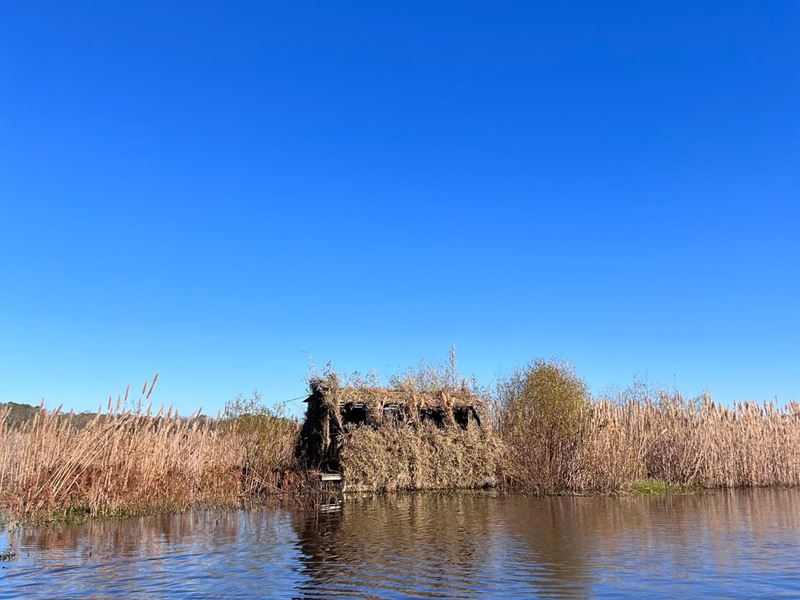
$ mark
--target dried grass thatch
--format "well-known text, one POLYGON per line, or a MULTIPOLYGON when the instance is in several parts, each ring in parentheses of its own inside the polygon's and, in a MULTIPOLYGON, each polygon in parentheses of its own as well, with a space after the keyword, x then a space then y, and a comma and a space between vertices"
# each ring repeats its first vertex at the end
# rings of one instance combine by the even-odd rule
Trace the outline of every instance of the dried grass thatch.
POLYGON ((344 474, 347 490, 387 491, 392 490, 473 488, 494 484, 498 446, 491 434, 485 403, 465 386, 442 386, 437 389, 420 390, 412 385, 385 387, 362 385, 341 385, 335 374, 311 380, 306 415, 297 446, 297 457, 306 467, 344 474))

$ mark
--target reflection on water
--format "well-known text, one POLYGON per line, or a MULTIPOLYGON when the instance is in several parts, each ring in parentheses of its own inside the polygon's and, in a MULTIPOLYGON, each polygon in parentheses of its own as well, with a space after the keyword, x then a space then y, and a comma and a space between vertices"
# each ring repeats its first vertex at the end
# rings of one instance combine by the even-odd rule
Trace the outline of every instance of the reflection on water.
POLYGON ((684 595, 716 597, 800 595, 800 489, 732 492, 662 498, 539 498, 485 494, 408 495, 347 500, 340 512, 309 515, 278 510, 230 512, 201 511, 128 520, 24 530, 0 537, 0 554, 10 545, 18 556, 0 565, 0 597, 138 596, 143 597, 308 597, 619 596, 684 595))

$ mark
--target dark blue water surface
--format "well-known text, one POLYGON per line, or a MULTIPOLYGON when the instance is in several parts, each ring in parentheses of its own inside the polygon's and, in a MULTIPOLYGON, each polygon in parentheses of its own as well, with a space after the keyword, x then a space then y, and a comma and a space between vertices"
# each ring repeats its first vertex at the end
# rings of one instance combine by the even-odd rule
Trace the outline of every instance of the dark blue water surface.
POLYGON ((149 598, 284 597, 347 597, 370 598, 441 597, 800 597, 800 490, 771 489, 665 497, 584 497, 542 498, 481 493, 423 494, 347 499, 339 511, 318 513, 285 510, 205 511, 43 528, 25 528, 0 535, 0 553, 11 547, 17 556, 0 564, 0 598, 131 597, 149 598))

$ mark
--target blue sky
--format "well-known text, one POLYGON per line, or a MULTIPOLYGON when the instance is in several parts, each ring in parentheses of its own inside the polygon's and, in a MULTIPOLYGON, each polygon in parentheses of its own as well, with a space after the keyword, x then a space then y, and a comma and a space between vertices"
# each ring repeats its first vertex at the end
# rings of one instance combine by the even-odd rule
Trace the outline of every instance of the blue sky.
POLYGON ((635 375, 694 394, 708 388, 720 401, 800 398, 800 163, 800 4, 793 2, 389 3, 46 3, 4 2, 0 17, 0 399, 87 409, 160 372, 155 401, 213 413, 237 393, 259 388, 269 402, 301 396, 310 355, 317 364, 384 373, 414 365, 419 359, 444 360, 455 344, 461 369, 485 383, 538 356, 571 360, 595 392, 628 384, 635 375))

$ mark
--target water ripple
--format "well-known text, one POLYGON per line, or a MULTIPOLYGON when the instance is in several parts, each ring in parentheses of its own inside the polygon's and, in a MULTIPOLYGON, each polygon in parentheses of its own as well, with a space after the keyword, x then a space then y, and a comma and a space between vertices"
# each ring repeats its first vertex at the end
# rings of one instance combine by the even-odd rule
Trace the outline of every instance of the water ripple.
POLYGON ((316 598, 637 597, 645 596, 740 597, 800 597, 800 492, 796 490, 758 490, 665 498, 538 498, 484 494, 408 495, 348 500, 339 513, 307 514, 276 510, 219 512, 205 511, 81 525, 23 529, 12 534, 0 534, 0 552, 11 546, 18 556, 0 565, 0 598, 132 597, 137 598, 295 597, 316 598))

